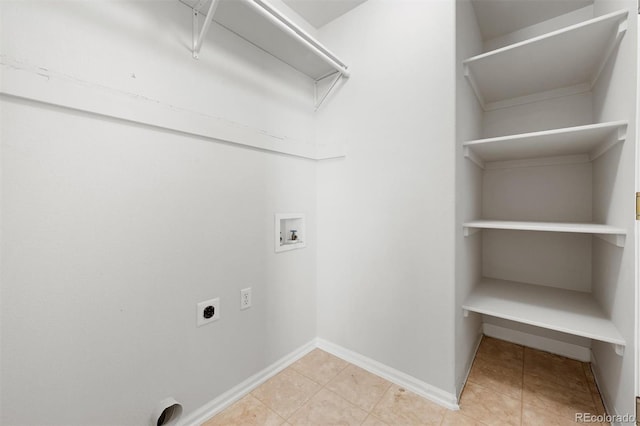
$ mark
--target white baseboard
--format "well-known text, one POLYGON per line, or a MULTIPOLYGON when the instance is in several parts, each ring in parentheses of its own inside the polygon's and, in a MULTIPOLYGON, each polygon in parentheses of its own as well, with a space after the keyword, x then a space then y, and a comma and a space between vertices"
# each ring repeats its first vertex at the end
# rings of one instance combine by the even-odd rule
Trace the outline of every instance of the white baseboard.
POLYGON ((320 338, 317 338, 317 346, 321 349, 389 381, 405 388, 419 395, 451 410, 459 410, 455 394, 450 393, 429 384, 407 374, 362 355, 320 338))
POLYGON ((590 348, 577 345, 527 333, 520 331, 498 326, 493 324, 483 323, 483 333, 488 336, 548 352, 585 362, 590 362, 592 354, 590 348))
POLYGON ((396 384, 449 409, 454 410, 459 410, 456 395, 444 391, 407 374, 390 367, 357 353, 322 339, 317 338, 299 348, 257 373, 193 412, 180 421, 180 426, 199 426, 203 423, 246 395, 263 383, 317 347, 340 358, 396 384))
POLYGON ((206 421, 246 395, 254 389, 311 351, 316 348, 316 340, 314 339, 285 356, 242 382, 203 406, 191 413, 179 422, 180 426, 199 426, 206 421))
POLYGON ((475 345, 472 356, 470 358, 467 363, 464 376, 462 378, 458 383, 460 384, 459 388, 456 391, 458 399, 459 399, 461 395, 470 373, 480 345, 482 340, 483 334, 483 330, 482 325, 478 330, 475 345))

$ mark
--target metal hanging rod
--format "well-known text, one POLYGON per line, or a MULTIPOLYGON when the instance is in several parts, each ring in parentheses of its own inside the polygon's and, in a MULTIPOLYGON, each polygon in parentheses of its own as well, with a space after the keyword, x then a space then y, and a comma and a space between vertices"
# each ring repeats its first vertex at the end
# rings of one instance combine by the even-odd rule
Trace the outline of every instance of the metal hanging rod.
MULTIPOLYGON (((238 0, 251 7, 257 13, 294 39, 298 41, 302 44, 318 58, 337 71, 344 77, 348 78, 350 74, 345 64, 307 33, 285 17, 267 3, 262 0, 238 0)), ((216 10, 222 0, 212 0, 209 6, 204 23, 200 28, 199 15, 202 14, 201 9, 206 3, 206 0, 201 0, 193 9, 193 54, 194 58, 198 58, 198 56, 216 10)))
MULTIPOLYGON (((317 111, 337 85, 340 79, 349 77, 350 73, 345 64, 310 35, 280 13, 264 0, 234 0, 250 8, 254 14, 282 32, 288 38, 297 41, 303 50, 302 55, 312 54, 316 59, 317 64, 325 63, 314 72, 308 69, 302 72, 310 76, 315 82, 316 89, 315 106, 317 111), (317 96, 318 84, 324 81, 327 77, 335 77, 322 96, 317 96)), ((199 0, 193 7, 193 58, 198 59, 204 40, 210 28, 216 11, 224 0, 212 0, 207 8, 206 17, 201 25, 200 20, 201 10, 207 5, 207 0, 199 0)), ((271 53, 275 56, 294 67, 287 59, 271 53)), ((268 52, 270 50, 260 47, 268 52)), ((220 15, 224 14, 220 9, 220 15)), ((224 22, 218 22, 225 26, 224 22)))
POLYGON ((304 44, 320 58, 339 72, 347 79, 350 75, 345 64, 344 64, 329 51, 303 30, 283 16, 269 5, 261 0, 245 0, 246 3, 252 6, 255 10, 291 36, 304 44))

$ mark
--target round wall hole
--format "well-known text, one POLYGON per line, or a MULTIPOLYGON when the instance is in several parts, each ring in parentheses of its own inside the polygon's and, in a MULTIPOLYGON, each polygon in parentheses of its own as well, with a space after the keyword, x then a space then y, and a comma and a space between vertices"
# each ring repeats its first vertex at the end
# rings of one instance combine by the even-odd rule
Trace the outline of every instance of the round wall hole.
POLYGON ((180 417, 181 417, 183 410, 183 406, 172 398, 167 398, 160 403, 154 413, 154 419, 155 419, 152 423, 153 426, 176 426, 180 417))

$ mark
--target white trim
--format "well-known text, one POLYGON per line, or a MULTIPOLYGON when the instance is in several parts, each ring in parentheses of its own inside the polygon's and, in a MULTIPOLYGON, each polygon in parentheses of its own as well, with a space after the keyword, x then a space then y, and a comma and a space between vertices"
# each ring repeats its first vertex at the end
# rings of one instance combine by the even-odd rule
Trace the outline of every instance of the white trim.
POLYGON ((292 139, 218 117, 169 104, 134 93, 130 93, 95 83, 79 79, 59 72, 11 58, 5 55, 0 55, 0 72, 2 79, 0 86, 0 95, 21 99, 120 120, 205 138, 214 141, 249 147, 263 151, 279 153, 312 160, 344 157, 343 148, 324 144, 320 149, 315 142, 306 142, 292 139))
MULTIPOLYGON (((592 351, 591 362, 591 366, 592 372, 604 406, 606 413, 610 414, 619 415, 616 409, 607 403, 610 400, 609 395, 604 387, 600 385, 598 378, 601 374, 598 361, 594 353, 592 351)), ((623 426, 621 423, 610 423, 613 425, 618 426, 618 425, 623 426)))
MULTIPOLYGON (((638 342, 640 342, 640 259, 638 258, 640 254, 640 221, 636 220, 635 223, 635 308, 635 329, 636 343, 634 351, 636 369, 635 380, 635 397, 640 396, 640 348, 638 342)), ((640 192, 640 133, 636 127, 636 133, 635 148, 636 152, 635 175, 635 184, 636 192, 640 192)), ((637 85, 636 94, 636 126, 640 121, 640 55, 637 58, 637 66, 636 81, 637 85)), ((640 31, 637 31, 637 42, 640 46, 640 31)), ((640 28, 640 15, 637 16, 638 27, 640 28)), ((635 413, 637 417, 640 413, 635 413)))
POLYGON ((556 354, 584 362, 590 362, 592 358, 592 353, 590 348, 539 336, 499 326, 493 324, 483 323, 483 331, 485 335, 491 337, 522 345, 528 347, 556 354))
POLYGON ((459 410, 456 396, 416 378, 365 356, 318 337, 317 342, 317 347, 361 368, 409 390, 450 410, 459 410))
POLYGON ((483 328, 482 323, 477 332, 477 336, 474 351, 473 349, 473 354, 467 363, 466 369, 466 373, 463 377, 459 384, 460 384, 459 389, 456 390, 458 399, 460 398, 466 384, 472 368, 473 367, 473 363, 477 355, 483 336, 483 328))
POLYGON ((211 401, 192 412, 185 418, 180 421, 180 426, 199 426, 206 421, 245 396, 260 385, 316 348, 321 349, 355 365, 409 390, 450 410, 459 410, 456 396, 420 380, 414 377, 362 355, 320 338, 316 338, 290 353, 269 366, 240 383, 211 401))
POLYGON ((255 374, 245 380, 206 404, 192 412, 180 422, 180 426, 199 426, 203 423, 246 395, 254 389, 296 361, 316 348, 316 340, 314 339, 255 374))

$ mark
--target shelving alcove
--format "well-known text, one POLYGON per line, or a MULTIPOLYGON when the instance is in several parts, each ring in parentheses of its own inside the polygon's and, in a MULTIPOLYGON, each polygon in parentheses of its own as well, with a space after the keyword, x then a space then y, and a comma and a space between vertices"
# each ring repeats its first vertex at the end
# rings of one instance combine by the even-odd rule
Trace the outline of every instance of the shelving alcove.
MULTIPOLYGON (((587 92, 593 88, 612 54, 626 32, 628 10, 621 10, 601 16, 527 40, 472 57, 463 62, 464 74, 484 112, 513 107, 533 102, 587 92)), ((481 277, 470 291, 462 305, 465 316, 473 312, 613 344, 617 355, 624 355, 625 340, 593 295, 587 292, 515 281, 481 277)), ((498 164, 540 165, 546 160, 572 156, 586 162, 595 160, 626 139, 627 122, 623 120, 560 128, 466 141, 462 144, 464 156, 482 169, 498 164)), ((601 223, 542 222, 514 220, 488 220, 480 219, 463 222, 464 236, 468 237, 482 230, 500 230, 590 234, 621 248, 625 245, 626 229, 601 223)))

